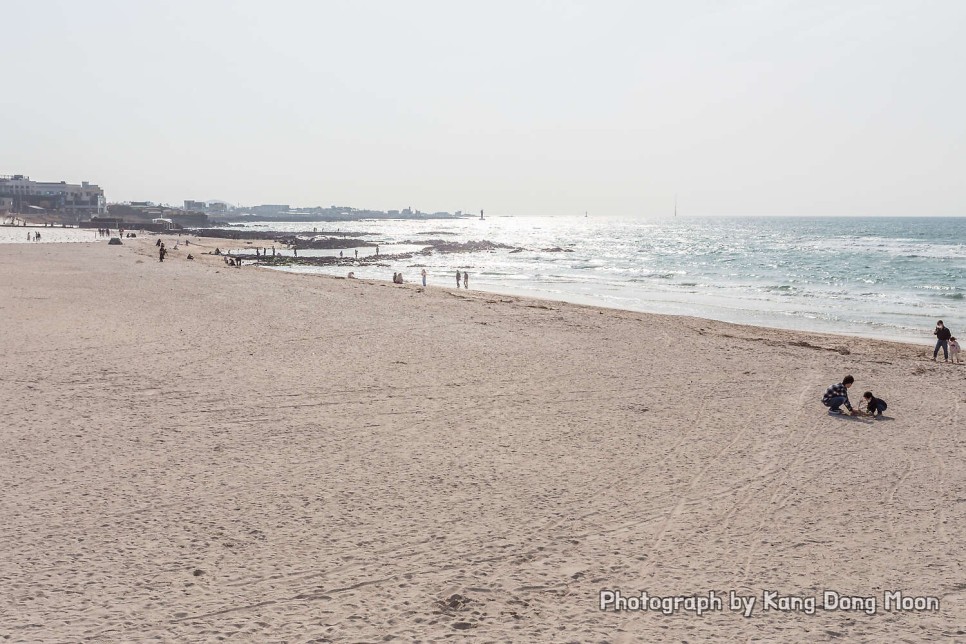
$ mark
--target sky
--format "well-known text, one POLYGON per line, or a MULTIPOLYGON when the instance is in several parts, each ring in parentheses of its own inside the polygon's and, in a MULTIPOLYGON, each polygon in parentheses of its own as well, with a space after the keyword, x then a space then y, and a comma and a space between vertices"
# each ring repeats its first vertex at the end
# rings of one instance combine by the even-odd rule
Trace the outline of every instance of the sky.
POLYGON ((26 174, 37 180, 91 181, 104 188, 108 201, 222 200, 235 204, 343 205, 384 210, 410 207, 428 212, 484 209, 491 214, 662 216, 673 211, 676 194, 681 215, 966 215, 966 1, 860 0, 503 1, 171 0, 0 0, 0 58, 5 62, 0 83, 0 174, 26 174))

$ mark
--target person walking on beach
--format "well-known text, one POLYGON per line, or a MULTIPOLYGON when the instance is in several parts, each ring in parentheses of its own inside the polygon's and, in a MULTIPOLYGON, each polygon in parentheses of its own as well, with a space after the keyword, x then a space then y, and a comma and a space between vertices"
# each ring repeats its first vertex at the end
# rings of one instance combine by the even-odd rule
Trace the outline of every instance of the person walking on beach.
POLYGON ((841 383, 837 383, 828 387, 822 399, 822 403, 829 408, 829 414, 843 414, 840 408, 843 403, 853 416, 857 413, 852 407, 848 398, 848 389, 854 384, 854 379, 851 375, 847 375, 843 379, 841 383))
POLYGON ((457 289, 459 289, 461 282, 461 273, 458 269, 456 272, 456 283, 457 289))
POLYGON ((463 283, 464 289, 468 289, 468 272, 464 270, 463 275, 463 283))
POLYGON ((961 350, 959 343, 955 337, 951 337, 949 341, 950 361, 957 364, 961 362, 960 354, 961 350))
POLYGON ((355 249, 355 259, 358 259, 358 249, 355 249))
POLYGON ((159 247, 159 262, 163 262, 167 251, 163 243, 161 243, 159 247))
POLYGON ((427 283, 427 272, 425 268, 421 269, 422 287, 426 287, 427 283))
POLYGON ((939 320, 933 334, 937 337, 936 345, 934 351, 933 361, 936 361, 940 347, 942 348, 944 356, 944 361, 948 361, 948 342, 951 337, 951 333, 949 329, 945 327, 943 321, 939 320))

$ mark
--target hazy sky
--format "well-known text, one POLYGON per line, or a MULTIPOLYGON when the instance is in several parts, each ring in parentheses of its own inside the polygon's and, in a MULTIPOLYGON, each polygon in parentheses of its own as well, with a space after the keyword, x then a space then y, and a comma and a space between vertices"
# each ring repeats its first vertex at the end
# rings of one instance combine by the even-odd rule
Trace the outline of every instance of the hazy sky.
POLYGON ((110 201, 220 199, 239 204, 348 205, 381 209, 461 210, 525 214, 668 215, 678 192, 681 214, 830 215, 966 215, 966 1, 589 1, 585 2, 246 0, 1 0, 0 174, 24 173, 41 180, 89 180, 103 186, 110 201))

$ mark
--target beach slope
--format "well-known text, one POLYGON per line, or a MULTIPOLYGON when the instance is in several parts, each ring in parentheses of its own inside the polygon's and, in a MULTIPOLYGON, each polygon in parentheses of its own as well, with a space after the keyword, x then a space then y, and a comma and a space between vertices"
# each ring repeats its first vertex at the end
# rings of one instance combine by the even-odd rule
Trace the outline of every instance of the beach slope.
POLYGON ((158 263, 151 238, 124 244, 10 245, 0 248, 0 313, 3 321, 0 450, 0 638, 13 642, 84 641, 367 641, 401 640, 550 641, 771 640, 966 641, 966 556, 961 542, 966 515, 966 368, 930 362, 923 346, 746 327, 689 318, 641 314, 444 288, 367 282, 225 266, 220 260, 185 261, 183 249, 158 263), (705 613, 599 610, 601 590, 663 597, 719 593, 725 606, 705 613), (887 421, 830 417, 819 401, 826 387, 851 373, 854 405, 868 388, 889 402, 887 421), (936 610, 887 610, 883 600, 890 591, 938 598, 936 610), (874 609, 825 610, 825 590, 876 599, 874 609), (815 611, 768 609, 766 593, 817 599, 815 611), (757 598, 748 618, 728 606, 728 591, 757 598))

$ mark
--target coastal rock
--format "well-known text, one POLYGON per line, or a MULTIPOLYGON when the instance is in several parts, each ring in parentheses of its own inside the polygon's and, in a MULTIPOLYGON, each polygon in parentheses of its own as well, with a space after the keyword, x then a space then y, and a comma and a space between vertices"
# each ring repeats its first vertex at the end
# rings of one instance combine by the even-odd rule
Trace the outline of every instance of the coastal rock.
POLYGON ((375 242, 369 242, 359 238, 375 235, 371 233, 348 231, 327 231, 281 232, 275 231, 242 230, 219 228, 207 228, 203 229, 189 229, 184 232, 201 237, 220 238, 238 240, 270 240, 283 245, 297 244, 299 248, 327 249, 350 248, 364 246, 374 246, 375 242))
POLYGON ((402 242, 402 244, 423 245, 434 251, 444 253, 475 252, 486 251, 500 249, 515 249, 516 247, 509 245, 485 240, 461 242, 446 241, 441 239, 432 239, 428 240, 418 241, 409 240, 402 242))
MULTIPOLYGON (((258 256, 251 254, 234 255, 245 260, 254 261, 261 265, 274 266, 300 265, 331 266, 343 265, 348 266, 388 266, 387 262, 407 260, 421 255, 425 256, 435 253, 459 253, 493 251, 499 249, 514 249, 510 252, 524 250, 515 247, 486 240, 463 242, 449 242, 442 240, 430 240, 419 242, 408 240, 400 244, 427 244, 419 251, 391 254, 370 255, 357 258, 324 257, 258 256)), ((299 249, 316 248, 301 240, 298 243, 299 249)), ((355 245, 375 246, 371 243, 359 242, 355 245)))

